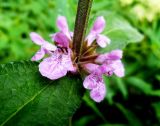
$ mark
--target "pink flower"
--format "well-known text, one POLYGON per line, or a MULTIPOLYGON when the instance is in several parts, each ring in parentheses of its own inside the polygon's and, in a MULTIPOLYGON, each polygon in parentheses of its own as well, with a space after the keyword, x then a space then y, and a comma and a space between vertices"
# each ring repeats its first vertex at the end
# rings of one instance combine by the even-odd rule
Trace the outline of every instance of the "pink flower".
POLYGON ((65 17, 61 16, 59 16, 57 20, 57 25, 60 30, 60 32, 53 34, 52 37, 54 39, 56 46, 51 44, 44 40, 41 36, 34 32, 30 33, 30 36, 33 42, 41 46, 41 49, 32 57, 32 61, 36 61, 41 59, 46 55, 44 54, 49 54, 49 57, 43 59, 43 60, 39 65, 39 70, 42 76, 46 77, 52 80, 55 80, 60 78, 66 75, 68 71, 72 71, 70 72, 75 73, 77 72, 77 68, 74 67, 71 59, 72 51, 69 47, 69 41, 71 40, 71 36, 69 31, 67 22, 65 17), (56 47, 57 45, 58 47, 58 48, 56 47))
POLYGON ((34 32, 31 32, 30 35, 31 38, 34 43, 41 46, 41 49, 38 51, 37 52, 32 58, 32 59, 30 60, 35 61, 42 59, 46 53, 49 53, 50 51, 54 51, 58 48, 57 47, 44 40, 41 36, 34 32))
POLYGON ((110 45, 111 40, 106 36, 99 34, 104 30, 105 26, 105 21, 103 16, 101 16, 97 18, 93 26, 93 27, 90 32, 86 39, 88 40, 88 46, 89 46, 94 42, 92 41, 96 40, 97 44, 101 47, 103 48, 107 46, 109 43, 110 45))
POLYGON ((51 55, 53 56, 44 59, 39 65, 39 70, 42 75, 52 80, 55 80, 60 78, 66 75, 68 71, 73 71, 76 69, 73 66, 70 56, 70 55, 69 51, 67 54, 63 53, 59 50, 57 50, 51 55))
POLYGON ((123 77, 124 75, 124 69, 123 65, 121 61, 122 55, 122 51, 120 50, 114 50, 109 53, 99 55, 96 59, 95 62, 99 64, 99 65, 91 63, 86 64, 82 66, 85 68, 85 69, 89 74, 85 79, 83 83, 83 86, 87 89, 91 90, 90 95, 93 100, 97 102, 98 102, 102 101, 105 97, 106 91, 105 85, 102 78, 103 75, 110 76, 114 73, 116 75, 120 77, 123 77))

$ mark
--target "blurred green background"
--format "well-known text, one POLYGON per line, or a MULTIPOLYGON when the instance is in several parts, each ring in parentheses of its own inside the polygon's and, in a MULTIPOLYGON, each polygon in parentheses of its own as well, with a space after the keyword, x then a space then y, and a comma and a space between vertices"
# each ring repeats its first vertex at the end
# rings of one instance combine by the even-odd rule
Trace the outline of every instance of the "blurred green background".
MULTIPOLYGON (((144 126, 160 126, 160 0, 93 0, 93 5, 91 15, 91 20, 97 12, 100 13, 109 10, 119 15, 127 20, 130 24, 141 32, 145 36, 142 42, 134 44, 129 44, 124 50, 124 55, 123 62, 125 63, 126 75, 124 78, 120 79, 115 77, 105 78, 107 89, 107 95, 105 100, 99 104, 94 103, 89 97, 88 93, 84 94, 82 105, 73 117, 73 126, 144 126)), ((57 15, 66 15, 71 29, 73 31, 77 4, 77 0, 0 0, 0 63, 6 63, 11 61, 24 60, 29 60, 36 51, 39 48, 32 43, 29 37, 29 33, 33 31, 40 33, 45 38, 49 41, 49 34, 53 33, 57 30, 55 26, 57 15)))

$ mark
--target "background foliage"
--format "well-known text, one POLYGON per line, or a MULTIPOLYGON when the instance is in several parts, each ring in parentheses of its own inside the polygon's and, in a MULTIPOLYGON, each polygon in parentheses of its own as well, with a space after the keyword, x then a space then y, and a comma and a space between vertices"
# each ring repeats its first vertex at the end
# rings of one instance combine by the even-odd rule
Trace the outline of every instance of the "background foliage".
MULTIPOLYGON (((126 76, 121 79, 115 77, 105 78, 108 93, 105 100, 99 104, 94 103, 89 97, 87 91, 84 95, 82 105, 73 117, 73 125, 78 126, 88 126, 92 125, 107 126, 118 126, 122 125, 139 126, 156 126, 160 125, 160 12, 160 0, 109 0, 111 1, 103 0, 94 0, 90 21, 90 26, 97 15, 104 15, 107 22, 107 27, 104 33, 108 35, 112 38, 114 46, 111 48, 116 48, 120 46, 123 48, 125 44, 141 40, 142 36, 136 37, 133 35, 138 33, 138 29, 144 36, 142 43, 130 44, 124 49, 124 59, 126 71, 126 76), (114 34, 114 31, 108 32, 111 26, 120 29, 120 32, 114 34), (137 30, 130 28, 131 25, 137 29, 137 30), (115 39, 120 37, 122 39, 115 39)), ((6 63, 11 61, 24 60, 28 60, 35 52, 38 48, 31 41, 28 35, 31 31, 35 31, 39 33, 49 40, 48 34, 52 33, 56 31, 55 23, 57 14, 66 15, 71 29, 73 31, 77 0, 46 0, 48 1, 40 0, 0 0, 0 63, 6 63)), ((110 50, 111 46, 107 49, 110 50)))

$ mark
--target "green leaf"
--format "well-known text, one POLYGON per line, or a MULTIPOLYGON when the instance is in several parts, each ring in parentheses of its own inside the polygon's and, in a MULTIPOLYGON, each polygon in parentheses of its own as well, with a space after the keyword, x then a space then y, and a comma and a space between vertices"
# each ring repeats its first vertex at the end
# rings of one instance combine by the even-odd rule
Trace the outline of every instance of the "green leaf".
POLYGON ((160 102, 155 102, 157 103, 153 103, 152 106, 153 106, 156 113, 157 118, 159 119, 160 117, 160 109, 159 105, 160 107, 160 102))
POLYGON ((129 125, 130 126, 142 126, 141 122, 140 121, 136 116, 136 115, 122 105, 118 103, 114 104, 118 107, 116 108, 120 108, 118 109, 121 110, 121 111, 128 121, 129 125))
POLYGON ((127 89, 125 84, 122 80, 121 78, 117 78, 116 76, 115 81, 116 79, 116 83, 124 98, 127 99, 128 95, 127 89))
POLYGON ((84 95, 83 99, 87 106, 88 106, 102 119, 105 123, 106 121, 106 119, 105 118, 96 105, 96 103, 92 100, 90 99, 88 94, 87 94, 85 95, 84 95))
POLYGON ((109 78, 105 76, 103 76, 104 81, 107 89, 107 93, 106 98, 111 106, 114 102, 113 99, 116 94, 116 91, 112 88, 111 83, 111 82, 110 78, 109 78))
POLYGON ((64 126, 68 125, 69 117, 71 117, 79 106, 81 102, 81 81, 78 77, 70 76, 65 77, 61 79, 55 81, 51 81, 45 78, 40 75, 38 70, 37 63, 29 62, 18 62, 16 63, 11 63, 4 65, 0 65, 0 126, 38 126, 50 126, 48 125, 57 126, 64 126))
POLYGON ((102 15, 104 16, 107 23, 106 29, 105 30, 103 34, 107 35, 111 40, 111 44, 109 45, 105 48, 98 49, 98 51, 102 53, 116 49, 123 49, 128 44, 132 42, 138 42, 142 41, 143 37, 143 35, 127 21, 125 19, 113 12, 105 11, 101 12, 100 12, 96 15, 102 15))
POLYGON ((139 89, 146 94, 150 94, 152 92, 152 88, 151 84, 147 83, 143 80, 137 77, 128 77, 126 80, 129 84, 134 86, 135 87, 139 89))

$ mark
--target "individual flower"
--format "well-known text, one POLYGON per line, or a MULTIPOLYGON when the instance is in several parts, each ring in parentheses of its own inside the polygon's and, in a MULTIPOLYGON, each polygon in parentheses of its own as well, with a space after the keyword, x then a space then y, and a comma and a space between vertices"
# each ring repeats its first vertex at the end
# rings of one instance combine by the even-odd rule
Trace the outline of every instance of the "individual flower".
MULTIPOLYGON (((104 98, 106 94, 106 89, 105 84, 102 77, 103 73, 104 72, 100 71, 100 69, 98 66, 96 71, 96 69, 93 71, 87 76, 86 77, 83 83, 84 88, 91 90, 90 95, 93 100, 97 102, 101 102, 104 98)), ((92 66, 91 69, 93 70, 92 66)))
POLYGON ((122 55, 122 51, 120 50, 114 50, 109 53, 103 54, 102 54, 97 57, 95 61, 97 63, 105 65, 103 66, 107 68, 112 68, 110 72, 111 73, 113 73, 119 77, 123 77, 124 75, 124 67, 121 61, 122 55))
POLYGON ((118 49, 104 54, 98 54, 95 49, 99 46, 103 48, 107 46, 110 42, 111 40, 106 36, 101 34, 105 27, 105 21, 103 17, 101 16, 97 18, 88 36, 87 36, 82 48, 82 52, 80 57, 78 61, 77 58, 76 54, 73 48, 73 32, 69 31, 69 29, 66 18, 63 16, 58 16, 57 21, 57 26, 59 30, 59 32, 50 35, 51 39, 54 43, 52 44, 44 40, 41 36, 36 33, 32 32, 30 36, 33 42, 38 45, 41 46, 40 50, 33 56, 31 60, 33 61, 37 61, 43 59, 40 63, 39 66, 39 70, 42 76, 46 77, 52 80, 54 80, 58 79, 67 75, 67 73, 76 74, 79 72, 82 72, 86 74, 86 76, 83 83, 84 88, 88 89, 90 92, 90 96, 94 101, 99 102, 100 102, 105 98, 106 94, 106 90, 105 83, 103 79, 103 76, 111 76, 114 74, 119 77, 123 77, 124 75, 124 67, 121 61, 122 57, 122 51, 118 49))
POLYGON ((102 47, 103 48, 107 46, 109 43, 110 45, 111 40, 106 36, 100 34, 104 29, 105 28, 105 24, 106 24, 105 20, 103 16, 101 16, 97 18, 93 26, 93 27, 90 32, 86 39, 88 42, 88 46, 90 46, 94 41, 95 39, 97 43, 100 47, 102 47))
POLYGON ((75 72, 76 68, 73 66, 71 57, 72 53, 72 51, 69 47, 70 39, 68 35, 69 32, 67 23, 65 17, 59 16, 57 22, 58 27, 61 31, 62 32, 55 33, 52 37, 54 36, 54 40, 56 45, 54 45, 44 40, 41 36, 34 32, 30 33, 30 36, 33 42, 41 46, 41 49, 33 56, 31 60, 34 61, 40 60, 47 54, 50 56, 48 57, 43 59, 43 60, 39 65, 39 70, 42 75, 52 80, 58 79, 66 75, 68 71, 75 72))

